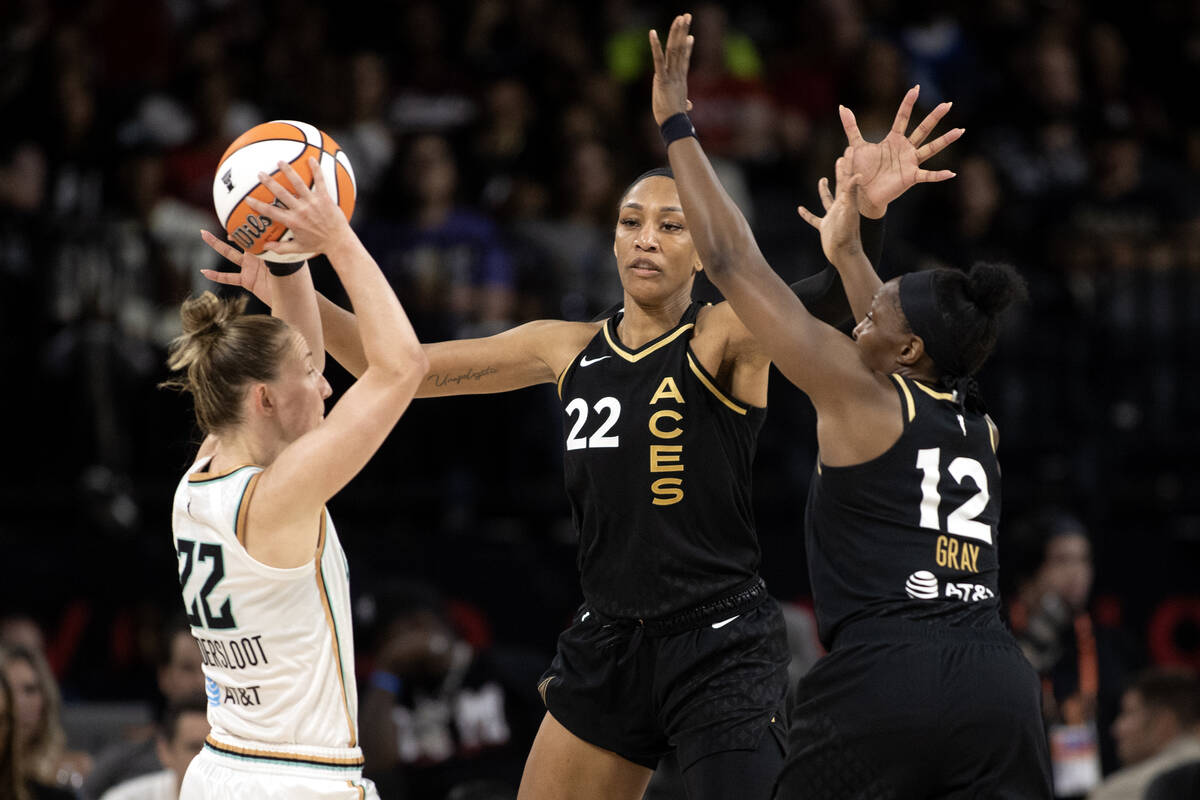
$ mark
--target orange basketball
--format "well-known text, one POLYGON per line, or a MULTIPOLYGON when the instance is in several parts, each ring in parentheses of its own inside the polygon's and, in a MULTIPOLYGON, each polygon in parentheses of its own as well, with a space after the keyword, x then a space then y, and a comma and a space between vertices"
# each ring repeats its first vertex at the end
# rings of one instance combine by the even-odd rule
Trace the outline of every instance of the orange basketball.
POLYGON ((246 201, 250 196, 271 205, 276 199, 268 187, 259 182, 258 173, 265 172, 289 190, 292 185, 277 167, 279 161, 287 162, 311 189, 314 181, 308 158, 316 158, 330 193, 349 221, 353 211, 356 197, 356 184, 349 158, 331 137, 311 124, 289 120, 277 120, 258 125, 245 132, 232 143, 221 158, 214 178, 213 195, 216 212, 230 239, 245 251, 275 262, 296 262, 312 257, 312 253, 281 255, 263 251, 263 245, 270 241, 289 241, 292 237, 290 230, 251 209, 246 201))

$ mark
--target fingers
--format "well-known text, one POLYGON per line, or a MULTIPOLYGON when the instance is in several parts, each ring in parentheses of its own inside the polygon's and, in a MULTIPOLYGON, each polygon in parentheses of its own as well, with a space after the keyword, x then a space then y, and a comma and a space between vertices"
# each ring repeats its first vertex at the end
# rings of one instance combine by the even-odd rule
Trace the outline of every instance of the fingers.
POLYGON ((914 147, 919 146, 932 131, 940 120, 947 114, 952 106, 952 102, 944 102, 935 107, 918 126, 909 137, 909 141, 913 144, 914 147))
POLYGON ((688 33, 691 21, 691 14, 684 14, 676 17, 673 21, 669 32, 665 54, 667 71, 672 72, 677 70, 686 71, 693 42, 692 38, 688 33))
POLYGON ((311 172, 313 176, 313 190, 321 192, 324 195, 332 197, 331 193, 328 190, 324 175, 319 163, 315 157, 310 157, 309 161, 311 172))
POLYGON ((916 153, 917 163, 921 163, 935 155, 962 136, 965 131, 962 127, 951 130, 929 143, 917 149, 916 153))
POLYGON ((202 240, 219 254, 235 264, 241 266, 242 252, 205 230, 201 230, 202 240))
POLYGON ((819 231, 821 227, 822 218, 818 217, 803 206, 799 206, 797 209, 799 216, 811 226, 819 231))
POLYGON ((916 182, 941 182, 956 177, 956 173, 949 170, 945 170, 933 171, 918 169, 916 173, 916 182))
POLYGON ((847 148, 844 152, 842 156, 837 159, 835 163, 835 178, 836 184, 839 188, 844 181, 849 178, 852 162, 853 152, 852 148, 847 148))
POLYGON ((649 36, 655 73, 661 76, 664 74, 665 68, 663 49, 658 37, 656 30, 650 29, 649 36))
POLYGON ((832 205, 834 200, 827 177, 822 177, 818 182, 818 193, 823 207, 827 212, 832 205))
POLYGON ((906 94, 899 108, 892 127, 891 132, 904 135, 910 119, 911 113, 919 94, 920 85, 915 85, 906 94))
MULTIPOLYGON (((288 180, 292 187, 292 193, 287 197, 276 195, 287 207, 291 207, 288 201, 293 198, 297 199, 310 191, 308 183, 304 181, 289 163, 279 160, 278 165, 280 170, 288 180)), ((315 158, 309 157, 309 164, 315 181, 319 171, 315 158)))
POLYGON ((852 146, 863 143, 864 139, 858 127, 854 113, 847 107, 839 105, 839 114, 847 137, 848 143, 852 146))
MULTIPOLYGON (((260 171, 258 175, 259 182, 267 187, 272 193, 282 203, 284 208, 289 207, 289 200, 295 201, 296 196, 293 192, 284 187, 272 176, 264 172, 260 171)), ((302 183, 292 170, 292 175, 288 176, 293 188, 298 183, 302 183)), ((281 161, 277 163, 282 167, 285 163, 281 161)))
POLYGON ((857 209, 857 197, 859 188, 862 182, 862 174, 856 173, 848 178, 844 185, 844 190, 850 201, 857 209))
POLYGON ((216 283, 241 286, 241 274, 238 272, 223 272, 211 269, 201 269, 200 271, 205 278, 216 283))

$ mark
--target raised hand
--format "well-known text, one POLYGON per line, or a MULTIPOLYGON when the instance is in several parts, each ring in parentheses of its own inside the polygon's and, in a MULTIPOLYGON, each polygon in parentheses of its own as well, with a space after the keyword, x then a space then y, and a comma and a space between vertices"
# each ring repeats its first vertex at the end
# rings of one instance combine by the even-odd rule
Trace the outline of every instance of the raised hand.
POLYGON ((889 203, 899 197, 914 184, 924 182, 939 182, 955 177, 955 173, 949 170, 932 171, 921 169, 919 165, 958 139, 966 129, 956 127, 927 144, 922 144, 937 124, 949 111, 952 104, 947 101, 936 106, 909 136, 905 134, 919 91, 919 84, 907 92, 899 108, 890 131, 880 143, 866 142, 858 128, 854 112, 843 106, 839 106, 839 113, 852 153, 850 157, 850 174, 862 175, 858 202, 863 215, 872 218, 882 218, 889 203))
POLYGON ((652 92, 652 109, 656 122, 660 125, 668 119, 678 113, 685 113, 691 110, 692 104, 687 98, 687 76, 694 39, 688 32, 692 19, 691 14, 683 14, 675 18, 669 31, 665 52, 660 43, 656 30, 650 30, 649 37, 655 71, 652 92))
POLYGON ((201 269, 202 274, 208 279, 221 284, 239 286, 249 291, 267 306, 272 307, 271 285, 267 279, 268 269, 261 258, 238 250, 207 231, 201 231, 202 240, 214 250, 240 269, 236 272, 223 272, 211 269, 201 269))
POLYGON ((854 148, 849 146, 835 163, 836 196, 831 192, 828 179, 822 177, 818 183, 818 193, 825 212, 824 217, 818 217, 803 206, 798 207, 798 213, 803 219, 820 232, 823 252, 830 263, 838 266, 840 258, 847 255, 857 255, 862 252, 859 222, 862 176, 851 172, 854 148))
POLYGON ((268 242, 263 249, 280 254, 309 253, 325 253, 346 236, 353 236, 346 217, 333 200, 316 159, 310 156, 309 161, 313 176, 314 186, 310 189, 290 165, 282 161, 278 162, 279 169, 293 189, 284 188, 276 179, 259 172, 259 180, 271 190, 278 202, 270 205, 252 197, 247 198, 247 203, 254 210, 288 226, 294 238, 287 242, 268 242))

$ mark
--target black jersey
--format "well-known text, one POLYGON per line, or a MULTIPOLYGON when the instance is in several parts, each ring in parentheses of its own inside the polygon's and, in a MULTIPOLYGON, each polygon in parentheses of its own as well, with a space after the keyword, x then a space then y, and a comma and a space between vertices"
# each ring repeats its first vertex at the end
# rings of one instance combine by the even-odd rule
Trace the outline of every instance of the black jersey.
POLYGON ((760 554, 751 509, 751 469, 757 435, 765 416, 765 409, 751 407, 723 393, 690 350, 690 341, 701 304, 693 302, 673 329, 633 351, 621 344, 616 331, 623 314, 613 315, 559 378, 559 395, 564 409, 565 483, 580 538, 578 560, 583 592, 588 605, 609 616, 648 619, 666 616, 741 588, 756 578, 760 554))
POLYGON ((1000 628, 996 539, 1000 514, 1000 471, 995 450, 995 429, 987 416, 962 409, 953 396, 893 374, 905 424, 899 440, 881 456, 862 464, 845 467, 816 466, 806 507, 806 543, 811 584, 821 640, 829 648, 840 626, 865 618, 896 617, 970 627, 1000 628))

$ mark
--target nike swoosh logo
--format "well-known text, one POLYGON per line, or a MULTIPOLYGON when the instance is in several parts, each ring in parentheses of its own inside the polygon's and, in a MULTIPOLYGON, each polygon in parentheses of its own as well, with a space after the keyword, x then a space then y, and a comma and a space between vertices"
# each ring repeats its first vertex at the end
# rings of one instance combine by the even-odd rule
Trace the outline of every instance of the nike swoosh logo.
POLYGON ((598 362, 606 359, 612 356, 606 355, 598 358, 590 359, 586 357, 581 358, 579 363, 580 367, 586 367, 598 362))
POLYGON ((714 629, 718 629, 726 625, 740 617, 740 614, 739 614, 717 623, 714 623, 710 626, 714 629))

